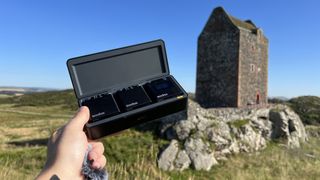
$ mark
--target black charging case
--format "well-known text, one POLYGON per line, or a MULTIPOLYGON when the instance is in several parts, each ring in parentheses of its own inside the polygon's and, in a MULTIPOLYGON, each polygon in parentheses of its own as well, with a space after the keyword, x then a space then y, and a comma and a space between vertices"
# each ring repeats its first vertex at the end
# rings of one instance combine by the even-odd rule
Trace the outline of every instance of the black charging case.
POLYGON ((96 139, 131 127, 152 120, 180 111, 186 110, 187 106, 187 94, 184 90, 169 72, 168 64, 164 42, 160 40, 149 42, 117 49, 97 53, 69 59, 67 65, 76 96, 79 106, 88 106, 90 110, 90 119, 84 129, 89 139, 96 139))

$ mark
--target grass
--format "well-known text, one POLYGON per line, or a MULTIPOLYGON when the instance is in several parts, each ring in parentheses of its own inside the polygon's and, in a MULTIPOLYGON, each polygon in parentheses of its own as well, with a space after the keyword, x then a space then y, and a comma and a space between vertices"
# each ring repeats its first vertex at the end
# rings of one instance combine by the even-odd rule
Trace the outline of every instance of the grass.
POLYGON ((7 98, 12 96, 10 95, 4 94, 0 94, 0 98, 7 98))
POLYGON ((77 108, 77 103, 73 90, 64 90, 62 91, 54 91, 44 92, 38 93, 26 94, 22 96, 12 96, 8 98, 0 98, 0 104, 13 104, 18 107, 21 106, 30 106, 39 107, 50 106, 54 106, 61 105, 63 109, 76 110, 77 108))
MULTIPOLYGON (((220 165, 214 167, 209 171, 195 171, 191 169, 180 172, 179 171, 167 172, 161 170, 157 168, 156 160, 159 152, 162 147, 169 142, 160 138, 150 131, 140 131, 136 129, 129 129, 118 134, 101 139, 105 146, 105 154, 107 158, 107 169, 111 179, 241 179, 318 179, 320 176, 320 139, 311 137, 309 142, 303 144, 300 149, 289 150, 275 143, 271 142, 267 148, 260 152, 249 154, 240 154, 231 156, 227 162, 220 162, 220 165)), ((53 130, 65 123, 72 115, 73 111, 60 104, 51 105, 36 106, 16 104, 12 102, 0 105, 0 179, 34 179, 44 165, 46 157, 46 138, 48 138, 53 130)), ((231 123, 234 127, 240 127, 248 123, 247 120, 238 120, 231 123)), ((312 127, 315 132, 317 127, 312 127)))
POLYGON ((46 155, 46 148, 44 147, 24 147, 22 148, 8 149, 6 150, 2 149, 0 153, 0 178, 2 179, 6 179, 10 178, 15 179, 31 179, 35 177, 36 173, 40 171, 43 165, 44 160, 46 155))

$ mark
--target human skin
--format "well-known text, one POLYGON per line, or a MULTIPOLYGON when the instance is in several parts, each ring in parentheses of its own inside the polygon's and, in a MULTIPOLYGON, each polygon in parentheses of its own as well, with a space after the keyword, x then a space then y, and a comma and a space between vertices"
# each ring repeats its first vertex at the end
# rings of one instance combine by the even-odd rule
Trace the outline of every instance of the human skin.
POLYGON ((54 175, 61 179, 84 179, 83 175, 81 174, 81 170, 84 159, 85 153, 90 143, 92 145, 92 149, 88 155, 89 160, 92 161, 91 167, 98 169, 105 167, 106 162, 106 157, 103 155, 104 149, 103 143, 99 142, 89 141, 86 136, 83 130, 84 125, 88 122, 90 114, 88 107, 82 106, 73 118, 66 124, 57 130, 50 138, 48 143, 47 154, 47 160, 45 166, 36 179, 40 180, 45 179, 51 179, 54 175))

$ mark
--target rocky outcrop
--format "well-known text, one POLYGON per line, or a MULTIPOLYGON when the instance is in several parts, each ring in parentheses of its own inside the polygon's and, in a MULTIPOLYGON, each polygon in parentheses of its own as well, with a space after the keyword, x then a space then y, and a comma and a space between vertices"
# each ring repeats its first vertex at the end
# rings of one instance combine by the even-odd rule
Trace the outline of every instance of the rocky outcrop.
POLYGON ((300 147, 300 140, 304 141, 308 138, 307 137, 305 129, 298 115, 287 107, 282 106, 286 108, 278 109, 271 109, 270 112, 270 119, 273 123, 273 130, 271 136, 272 139, 279 139, 283 141, 290 147, 300 147))
POLYGON ((164 150, 160 156, 158 163, 159 167, 164 170, 170 170, 177 169, 174 164, 174 162, 176 159, 177 154, 179 149, 178 148, 178 142, 176 140, 172 140, 168 147, 164 150))
POLYGON ((161 169, 168 170, 183 170, 191 167, 197 170, 210 170, 212 166, 217 165, 219 161, 227 160, 228 156, 242 152, 252 152, 264 149, 267 145, 267 141, 273 140, 277 142, 282 143, 289 148, 298 148, 301 142, 307 141, 305 129, 298 115, 285 105, 275 105, 267 107, 240 109, 242 108, 221 108, 203 109, 198 104, 191 100, 189 100, 188 110, 187 114, 179 113, 161 119, 160 135, 172 142, 160 154, 158 161, 158 165, 161 169))

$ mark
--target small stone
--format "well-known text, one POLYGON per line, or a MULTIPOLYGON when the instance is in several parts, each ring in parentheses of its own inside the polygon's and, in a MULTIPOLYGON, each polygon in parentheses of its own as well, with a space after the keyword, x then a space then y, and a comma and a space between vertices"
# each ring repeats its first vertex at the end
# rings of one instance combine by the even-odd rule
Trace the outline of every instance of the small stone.
POLYGON ((179 149, 178 145, 178 141, 176 140, 171 140, 170 144, 169 145, 161 154, 158 160, 158 167, 163 170, 168 171, 174 170, 174 163, 173 163, 175 159, 179 149))
POLYGON ((193 139, 191 138, 187 140, 185 144, 185 149, 191 160, 192 164, 196 171, 197 170, 204 170, 209 171, 213 165, 217 165, 218 163, 214 156, 214 154, 204 142, 200 139, 193 139))
POLYGON ((183 150, 179 152, 176 158, 175 163, 175 169, 182 171, 183 170, 189 167, 191 163, 191 161, 185 150, 183 150))
POLYGON ((190 134, 193 129, 195 129, 195 125, 190 121, 186 120, 184 120, 179 122, 174 126, 176 134, 179 140, 183 140, 187 138, 190 134))

